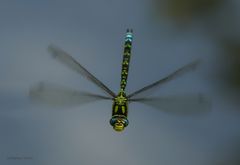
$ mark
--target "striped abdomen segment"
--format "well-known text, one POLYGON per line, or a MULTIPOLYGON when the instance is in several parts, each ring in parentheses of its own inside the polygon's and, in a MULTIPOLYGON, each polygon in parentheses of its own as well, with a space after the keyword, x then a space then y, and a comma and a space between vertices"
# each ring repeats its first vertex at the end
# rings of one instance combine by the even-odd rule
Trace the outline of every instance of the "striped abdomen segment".
POLYGON ((124 51, 122 65, 121 80, 120 87, 122 91, 124 91, 127 84, 127 81, 129 66, 131 54, 132 41, 133 37, 133 33, 132 29, 127 29, 126 38, 125 36, 124 51))

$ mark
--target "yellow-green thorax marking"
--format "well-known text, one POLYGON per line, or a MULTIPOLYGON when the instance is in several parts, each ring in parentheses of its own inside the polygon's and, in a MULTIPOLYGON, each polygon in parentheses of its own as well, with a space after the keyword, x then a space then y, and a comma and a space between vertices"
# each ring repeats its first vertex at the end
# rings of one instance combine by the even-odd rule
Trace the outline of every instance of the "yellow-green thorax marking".
POLYGON ((116 131, 123 131, 124 129, 128 124, 129 123, 127 118, 128 110, 128 100, 125 93, 125 88, 127 84, 127 80, 128 76, 129 66, 131 54, 132 41, 133 35, 133 31, 128 29, 126 34, 124 46, 124 51, 122 65, 121 78, 120 87, 120 91, 118 95, 114 98, 112 113, 112 118, 110 119, 110 123, 116 131))

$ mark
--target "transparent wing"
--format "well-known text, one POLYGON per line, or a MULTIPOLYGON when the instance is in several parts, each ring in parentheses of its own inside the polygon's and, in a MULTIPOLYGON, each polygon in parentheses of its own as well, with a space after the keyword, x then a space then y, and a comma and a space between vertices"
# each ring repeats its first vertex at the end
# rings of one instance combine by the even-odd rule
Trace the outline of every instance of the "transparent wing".
POLYGON ((211 109, 211 102, 209 98, 202 94, 187 94, 183 95, 176 95, 165 97, 144 98, 132 99, 128 100, 134 102, 140 102, 147 105, 151 106, 159 110, 163 111, 167 113, 182 114, 188 114, 205 113, 210 111, 211 109))
POLYGON ((80 105, 99 100, 104 99, 112 99, 112 98, 104 96, 89 93, 75 90, 65 87, 49 83, 43 82, 41 82, 31 88, 30 87, 29 95, 31 99, 32 100, 38 102, 47 104, 55 106, 73 106, 80 105))
POLYGON ((161 85, 170 81, 182 75, 183 74, 195 69, 200 62, 200 60, 197 60, 184 66, 174 72, 166 77, 155 82, 136 91, 127 96, 129 98, 133 98, 131 97, 141 94, 139 93, 143 94, 142 93, 150 90, 151 89, 156 88, 154 87, 159 87, 159 85, 161 85))
POLYGON ((53 45, 50 45, 48 48, 49 51, 52 55, 55 58, 59 61, 61 62, 71 69, 79 73, 86 78, 102 89, 108 94, 113 97, 115 97, 116 96, 114 92, 110 90, 110 89, 94 76, 86 69, 71 56, 67 53, 59 48, 53 45))

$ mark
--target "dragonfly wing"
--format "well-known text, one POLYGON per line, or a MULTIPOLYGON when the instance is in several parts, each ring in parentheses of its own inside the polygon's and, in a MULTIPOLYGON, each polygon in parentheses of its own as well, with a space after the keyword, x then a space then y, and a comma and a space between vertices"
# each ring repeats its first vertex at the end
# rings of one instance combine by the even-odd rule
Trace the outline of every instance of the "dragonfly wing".
POLYGON ((73 106, 80 105, 99 100, 104 99, 112 99, 112 98, 104 96, 89 93, 80 91, 78 91, 65 87, 53 84, 42 82, 30 88, 29 95, 31 99, 31 100, 55 106, 73 106))
POLYGON ((159 85, 162 85, 180 76, 185 73, 186 73, 195 69, 200 62, 200 60, 197 60, 184 66, 180 68, 171 74, 166 77, 159 80, 138 90, 127 96, 128 98, 132 98, 134 96, 145 93, 145 92, 150 90, 151 89, 155 89, 155 87, 159 87, 159 85))
POLYGON ((143 98, 134 99, 130 99, 130 101, 140 102, 153 107, 157 109, 168 113, 181 114, 196 114, 209 112, 211 109, 211 103, 209 98, 202 94, 187 94, 183 95, 177 95, 166 97, 143 98))
POLYGON ((48 48, 49 51, 52 55, 55 58, 59 61, 61 62, 71 69, 79 73, 86 78, 102 89, 108 94, 112 97, 114 97, 116 96, 114 92, 110 90, 110 89, 94 76, 86 69, 71 56, 67 53, 59 48, 53 45, 50 45, 48 48))

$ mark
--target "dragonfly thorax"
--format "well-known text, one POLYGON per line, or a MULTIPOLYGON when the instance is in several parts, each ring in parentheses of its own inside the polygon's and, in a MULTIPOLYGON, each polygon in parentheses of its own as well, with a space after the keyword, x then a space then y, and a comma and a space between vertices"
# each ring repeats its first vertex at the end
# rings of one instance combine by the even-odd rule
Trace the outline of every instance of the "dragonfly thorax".
POLYGON ((120 93, 119 91, 119 95, 118 93, 117 97, 114 98, 114 102, 118 105, 123 105, 127 103, 127 98, 125 93, 121 91, 120 93))
POLYGON ((127 103, 128 105, 128 100, 125 93, 121 90, 117 96, 117 97, 114 98, 112 113, 112 118, 110 120, 110 124, 113 126, 114 130, 118 131, 119 132, 124 130, 124 129, 128 124, 127 113, 128 115, 128 108, 127 103))

